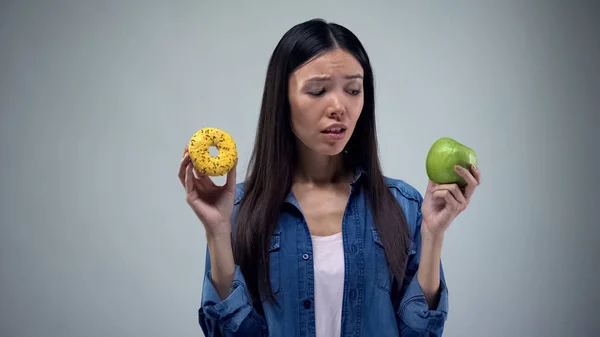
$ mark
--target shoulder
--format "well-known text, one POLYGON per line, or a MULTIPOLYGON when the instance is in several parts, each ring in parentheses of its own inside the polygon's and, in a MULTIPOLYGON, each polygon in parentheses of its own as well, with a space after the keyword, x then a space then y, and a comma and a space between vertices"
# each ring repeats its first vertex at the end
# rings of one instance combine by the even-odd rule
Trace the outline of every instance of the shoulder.
POLYGON ((403 180, 387 177, 383 177, 391 193, 395 197, 402 209, 406 218, 410 233, 412 238, 419 228, 422 217, 421 208, 423 201, 423 196, 415 187, 403 180))
MULTIPOLYGON (((395 178, 384 176, 384 180, 391 193, 400 201, 402 199, 414 202, 420 205, 422 202, 423 198, 420 192, 414 187, 408 183, 403 180, 395 178)), ((240 182, 236 184, 236 189, 234 199, 234 203, 236 206, 240 202, 244 195, 245 187, 245 182, 240 182)))
POLYGON ((384 176, 384 179, 388 187, 394 196, 398 199, 403 199, 407 201, 416 203, 420 205, 423 200, 421 193, 414 187, 405 181, 400 179, 393 178, 384 176))
POLYGON ((236 232, 235 231, 237 227, 237 216, 239 209, 239 204, 243 197, 244 193, 245 182, 241 182, 236 184, 236 188, 234 196, 234 203, 232 213, 230 219, 232 232, 236 232))
POLYGON ((234 205, 238 205, 242 198, 243 198, 244 192, 245 182, 240 182, 236 184, 236 189, 234 197, 234 205))
MULTIPOLYGON (((414 202, 420 205, 422 202, 423 198, 420 192, 414 187, 408 183, 403 180, 395 178, 384 176, 384 180, 387 186, 395 197, 400 201, 401 199, 414 202)), ((234 203, 236 206, 240 202, 244 195, 245 187, 245 182, 240 182, 236 184, 236 189, 234 199, 234 203)))

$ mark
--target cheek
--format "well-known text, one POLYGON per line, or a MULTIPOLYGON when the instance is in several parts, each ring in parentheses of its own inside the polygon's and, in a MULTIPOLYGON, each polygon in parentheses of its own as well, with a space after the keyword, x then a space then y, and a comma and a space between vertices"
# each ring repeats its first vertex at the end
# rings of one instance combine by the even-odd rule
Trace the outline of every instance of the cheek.
POLYGON ((302 108, 301 106, 295 97, 290 97, 290 122, 292 129, 296 134, 301 127, 302 123, 302 108))
POLYGON ((300 127, 304 124, 303 119, 303 110, 297 107, 292 107, 291 112, 291 120, 292 126, 295 130, 296 129, 300 127))
POLYGON ((306 117, 305 111, 298 109, 293 109, 291 115, 291 127, 294 134, 298 139, 305 139, 309 138, 309 122, 306 117))
POLYGON ((348 110, 348 112, 349 118, 353 124, 352 128, 353 127, 355 126, 361 114, 364 104, 362 98, 359 102, 354 102, 351 106, 353 107, 348 110))
POLYGON ((318 121, 319 115, 314 112, 318 111, 314 106, 305 102, 296 102, 292 107, 291 114, 291 118, 292 128, 298 133, 307 132, 310 127, 315 125, 318 121))

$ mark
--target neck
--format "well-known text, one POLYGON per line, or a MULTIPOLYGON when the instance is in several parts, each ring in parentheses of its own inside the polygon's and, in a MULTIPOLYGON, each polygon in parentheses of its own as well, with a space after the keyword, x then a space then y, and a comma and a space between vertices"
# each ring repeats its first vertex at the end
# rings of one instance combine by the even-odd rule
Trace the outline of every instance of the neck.
POLYGON ((318 154, 302 145, 299 148, 298 166, 295 173, 295 181, 299 183, 306 183, 318 185, 337 183, 347 180, 349 174, 345 168, 342 154, 331 156, 318 154))

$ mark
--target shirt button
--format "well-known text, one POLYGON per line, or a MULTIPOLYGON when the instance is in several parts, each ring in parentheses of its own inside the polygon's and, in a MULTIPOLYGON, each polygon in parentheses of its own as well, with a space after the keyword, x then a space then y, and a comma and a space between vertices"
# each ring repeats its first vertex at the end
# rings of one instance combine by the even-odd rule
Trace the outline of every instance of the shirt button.
POLYGON ((358 292, 354 289, 353 288, 350 292, 350 297, 352 300, 356 299, 357 293, 358 292))
POLYGON ((305 253, 305 254, 302 255, 302 257, 304 260, 308 260, 309 259, 309 255, 305 253))
POLYGON ((311 301, 307 299, 308 300, 304 300, 304 308, 306 309, 310 309, 311 305, 311 301))
POLYGON ((356 244, 355 246, 354 244, 350 246, 350 251, 352 254, 356 253, 357 249, 356 248, 356 244))

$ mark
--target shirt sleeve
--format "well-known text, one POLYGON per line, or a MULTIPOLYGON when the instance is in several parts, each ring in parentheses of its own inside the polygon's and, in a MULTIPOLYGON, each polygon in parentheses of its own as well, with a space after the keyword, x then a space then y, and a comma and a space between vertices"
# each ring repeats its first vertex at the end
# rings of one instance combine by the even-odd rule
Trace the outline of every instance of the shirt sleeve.
POLYGON ((420 234, 421 214, 418 210, 417 224, 414 236, 415 247, 416 253, 409 259, 404 282, 405 288, 396 313, 399 320, 399 328, 402 336, 441 337, 447 317, 448 309, 448 291, 442 265, 440 262, 440 278, 439 299, 435 308, 430 309, 425 297, 424 293, 417 279, 417 274, 421 252, 421 236, 420 234))
POLYGON ((244 278, 238 265, 235 266, 235 272, 230 292, 227 298, 221 299, 212 283, 209 251, 207 248, 206 253, 205 272, 202 290, 202 295, 201 304, 198 313, 200 326, 205 336, 210 337, 258 336, 268 336, 267 326, 263 316, 261 315, 253 308, 251 299, 244 278))

